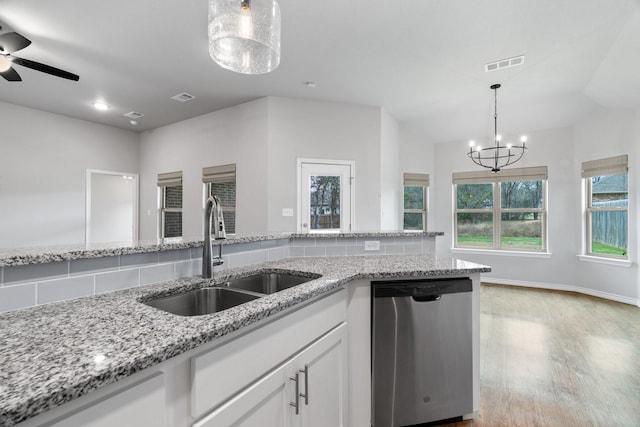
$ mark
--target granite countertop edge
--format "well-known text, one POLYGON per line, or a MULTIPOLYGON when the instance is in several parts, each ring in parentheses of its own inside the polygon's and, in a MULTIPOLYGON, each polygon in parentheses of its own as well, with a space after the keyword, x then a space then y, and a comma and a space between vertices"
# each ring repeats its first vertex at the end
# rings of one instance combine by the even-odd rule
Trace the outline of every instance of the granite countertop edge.
MULTIPOLYGON (((193 240, 195 241, 168 243, 141 243, 133 245, 105 247, 99 248, 83 248, 79 245, 61 246, 56 246, 37 248, 0 249, 0 267, 6 267, 94 258, 185 249, 202 247, 203 240, 193 240)), ((296 238, 316 238, 320 239, 337 238, 414 237, 421 236, 432 237, 443 236, 444 232, 433 231, 419 232, 399 232, 364 232, 342 233, 285 233, 249 236, 235 237, 215 241, 215 244, 228 245, 259 242, 263 241, 296 238)))
POLYGON ((267 318, 310 299, 332 291, 353 280, 382 278, 430 276, 434 277, 489 272, 491 267, 451 258, 440 259, 427 255, 371 255, 367 256, 291 258, 221 271, 211 279, 191 277, 1 314, 0 321, 0 426, 11 426, 107 385, 267 318), (308 282, 212 315, 189 317, 176 316, 147 306, 139 302, 163 295, 178 293, 191 289, 223 283, 230 278, 245 276, 260 272, 288 272, 322 276, 308 282))

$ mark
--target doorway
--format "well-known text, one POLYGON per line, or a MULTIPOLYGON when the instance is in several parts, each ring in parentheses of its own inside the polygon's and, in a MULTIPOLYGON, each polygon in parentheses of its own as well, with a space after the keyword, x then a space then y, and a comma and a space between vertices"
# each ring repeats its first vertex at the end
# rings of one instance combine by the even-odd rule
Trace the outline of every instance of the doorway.
POLYGON ((129 246, 137 242, 138 217, 137 213, 138 197, 138 174, 88 169, 86 180, 86 244, 87 248, 95 247, 100 245, 111 244, 121 246, 129 246))
POLYGON ((353 182, 355 175, 355 162, 351 161, 322 160, 310 159, 298 159, 298 232, 305 233, 333 233, 348 232, 353 229, 353 182))

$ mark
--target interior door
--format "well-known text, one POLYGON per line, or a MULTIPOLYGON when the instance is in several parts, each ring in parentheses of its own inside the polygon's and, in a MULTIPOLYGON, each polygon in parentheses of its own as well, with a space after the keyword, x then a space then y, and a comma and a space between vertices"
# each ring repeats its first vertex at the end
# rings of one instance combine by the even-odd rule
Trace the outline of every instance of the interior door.
POLYGON ((349 163, 340 164, 312 162, 300 162, 300 181, 299 210, 300 214, 299 231, 305 233, 347 232, 352 230, 352 217, 351 213, 353 165, 349 163))
POLYGON ((86 233, 86 246, 90 248, 92 244, 115 243, 128 246, 137 240, 137 201, 138 175, 118 172, 93 170, 87 170, 87 184, 86 233))

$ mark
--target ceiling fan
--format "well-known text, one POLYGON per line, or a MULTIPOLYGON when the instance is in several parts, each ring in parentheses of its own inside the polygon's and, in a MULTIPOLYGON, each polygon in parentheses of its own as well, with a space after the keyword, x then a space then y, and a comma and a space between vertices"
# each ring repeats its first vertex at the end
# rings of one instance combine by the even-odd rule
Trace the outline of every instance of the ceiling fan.
POLYGON ((11 65, 20 65, 31 69, 74 81, 78 81, 80 76, 39 62, 13 56, 13 52, 15 52, 25 48, 31 44, 30 40, 16 32, 8 32, 0 36, 0 75, 8 81, 22 81, 22 79, 16 70, 11 65))

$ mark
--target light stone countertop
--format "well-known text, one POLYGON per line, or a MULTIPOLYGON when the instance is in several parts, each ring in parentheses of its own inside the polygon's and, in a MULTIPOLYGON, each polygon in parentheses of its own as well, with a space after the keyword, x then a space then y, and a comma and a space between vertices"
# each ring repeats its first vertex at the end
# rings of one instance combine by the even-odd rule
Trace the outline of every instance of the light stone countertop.
POLYGON ((0 426, 11 426, 92 391, 245 327, 309 299, 335 289, 355 279, 464 275, 491 271, 490 267, 455 259, 437 259, 430 255, 375 255, 369 256, 292 258, 218 272, 209 280, 195 277, 166 282, 0 314, 0 426), (323 277, 212 315, 181 317, 146 306, 137 301, 225 282, 231 277, 245 276, 258 272, 286 272, 291 271, 319 275, 323 277), (96 362, 96 355, 105 355, 104 360, 96 362))
MULTIPOLYGON (((38 247, 8 248, 0 248, 0 267, 5 267, 82 259, 165 251, 201 247, 203 240, 188 240, 174 243, 138 242, 134 244, 126 245, 116 243, 104 244, 96 244, 90 247, 83 245, 69 245, 38 247)), ((358 237, 362 238, 403 237, 424 236, 433 237, 445 235, 444 233, 432 231, 420 232, 387 231, 383 232, 322 233, 307 233, 303 234, 287 233, 230 237, 225 239, 215 241, 213 245, 230 245, 282 239, 299 238, 349 238, 358 237)))

